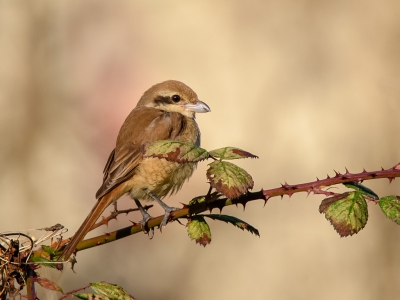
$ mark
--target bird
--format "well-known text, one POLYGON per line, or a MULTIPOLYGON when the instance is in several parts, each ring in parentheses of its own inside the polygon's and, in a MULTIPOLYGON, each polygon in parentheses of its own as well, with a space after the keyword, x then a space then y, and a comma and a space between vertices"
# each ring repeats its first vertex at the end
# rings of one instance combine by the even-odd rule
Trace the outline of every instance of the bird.
POLYGON ((162 206, 165 212, 160 228, 166 225, 171 212, 176 209, 165 204, 161 199, 180 190, 184 182, 190 178, 196 167, 196 163, 192 162, 187 163, 168 161, 163 158, 144 156, 147 145, 160 140, 169 140, 182 142, 200 146, 200 131, 195 119, 196 113, 206 113, 212 111, 206 103, 199 100, 197 94, 188 86, 180 81, 168 80, 154 85, 143 94, 136 106, 127 117, 120 130, 117 139, 115 148, 110 154, 104 169, 103 183, 95 195, 98 200, 85 220, 63 250, 59 258, 67 261, 75 251, 78 244, 86 235, 107 207, 118 200, 122 195, 127 194, 134 200, 144 218, 140 223, 143 227, 151 217, 143 207, 139 200, 156 201, 162 206))

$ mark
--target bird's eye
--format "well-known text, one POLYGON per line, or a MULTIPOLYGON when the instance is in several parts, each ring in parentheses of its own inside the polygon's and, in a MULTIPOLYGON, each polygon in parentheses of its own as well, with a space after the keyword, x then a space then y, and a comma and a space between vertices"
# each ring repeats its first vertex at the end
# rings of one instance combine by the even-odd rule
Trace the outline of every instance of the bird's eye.
POLYGON ((181 99, 179 95, 173 95, 172 98, 173 101, 177 103, 177 101, 178 103, 181 99))

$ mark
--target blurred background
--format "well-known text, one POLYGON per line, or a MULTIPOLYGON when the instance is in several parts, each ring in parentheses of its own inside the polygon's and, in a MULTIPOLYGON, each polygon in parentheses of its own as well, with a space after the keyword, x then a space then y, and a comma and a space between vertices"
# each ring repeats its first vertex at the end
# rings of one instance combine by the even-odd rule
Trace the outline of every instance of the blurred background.
MULTIPOLYGON (((225 146, 237 146, 258 155, 260 160, 245 160, 237 162, 255 178, 255 190, 274 188, 285 181, 292 184, 308 182, 347 168, 352 172, 392 167, 400 161, 400 2, 395 0, 323 1, 308 0, 204 1, 149 0, 125 1, 0 1, 0 182, 2 213, 0 220, 1 231, 40 228, 60 223, 74 233, 95 203, 95 193, 102 183, 102 170, 115 143, 119 128, 144 91, 154 84, 171 78, 186 82, 213 111, 197 117, 202 134, 202 146, 210 150, 225 146)), ((79 253, 74 274, 67 265, 63 273, 41 268, 40 274, 58 283, 67 291, 101 280, 121 285, 139 299, 382 299, 397 298, 400 292, 400 228, 381 214, 378 206, 371 203, 369 221, 365 229, 352 238, 341 238, 317 210, 322 197, 296 193, 291 199, 272 198, 263 208, 263 201, 254 201, 243 208, 229 207, 222 212, 244 219, 260 230, 260 238, 226 224, 210 221, 214 241, 204 249, 190 240, 184 227, 175 222, 168 225, 162 234, 157 230, 152 240, 142 234, 79 253)), ((203 162, 181 192, 166 201, 175 207, 208 190, 205 174, 207 163, 203 162)), ((400 179, 389 185, 386 179, 364 183, 381 196, 400 193, 400 179)), ((96 235, 130 225, 141 218, 138 213, 120 217, 91 235, 96 235)), ((58 299, 59 294, 41 289, 38 294, 41 299, 58 299)), ((134 202, 125 197, 118 203, 120 208, 132 207, 134 202)), ((156 206, 149 213, 159 215, 162 211, 156 206)))

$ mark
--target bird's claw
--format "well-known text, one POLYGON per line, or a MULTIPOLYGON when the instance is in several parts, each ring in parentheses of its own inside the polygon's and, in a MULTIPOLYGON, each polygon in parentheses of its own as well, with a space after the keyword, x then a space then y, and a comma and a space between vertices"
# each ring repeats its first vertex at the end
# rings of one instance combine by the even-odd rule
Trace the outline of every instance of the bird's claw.
POLYGON ((141 227, 141 228, 145 234, 149 234, 148 235, 151 240, 154 236, 154 228, 149 228, 148 225, 148 221, 152 218, 145 210, 142 212, 143 218, 139 223, 141 227))
POLYGON ((164 217, 160 224, 160 230, 162 233, 163 226, 164 228, 167 224, 169 219, 170 219, 171 215, 172 212, 181 209, 179 208, 166 206, 165 211, 164 217))

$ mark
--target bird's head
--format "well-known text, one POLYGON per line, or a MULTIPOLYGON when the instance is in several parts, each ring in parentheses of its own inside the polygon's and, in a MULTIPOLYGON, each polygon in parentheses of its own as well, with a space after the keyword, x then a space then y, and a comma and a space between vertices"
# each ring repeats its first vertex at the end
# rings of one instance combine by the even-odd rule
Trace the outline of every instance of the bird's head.
POLYGON ((141 106, 151 107, 165 111, 178 112, 186 116, 193 118, 196 113, 205 113, 211 111, 207 104, 199 100, 196 93, 188 86, 181 82, 173 80, 169 80, 160 83, 153 86, 144 93, 137 105, 138 107, 141 106))

